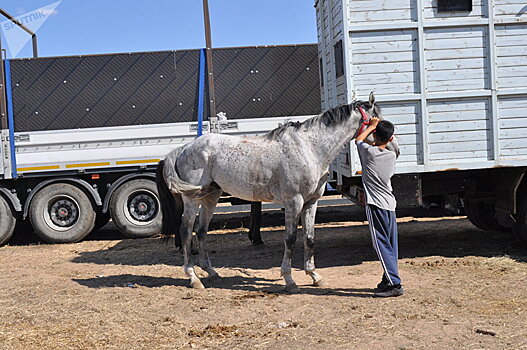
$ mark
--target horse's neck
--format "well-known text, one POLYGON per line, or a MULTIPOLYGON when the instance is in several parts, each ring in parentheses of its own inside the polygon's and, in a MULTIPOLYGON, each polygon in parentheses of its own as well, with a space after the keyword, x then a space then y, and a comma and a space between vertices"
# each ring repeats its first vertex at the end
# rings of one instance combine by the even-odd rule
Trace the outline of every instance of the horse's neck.
POLYGON ((323 168, 326 169, 336 157, 340 151, 355 135, 359 127, 360 117, 358 114, 352 112, 352 115, 345 121, 338 125, 334 125, 326 126, 322 124, 317 128, 312 128, 307 131, 307 143, 309 143, 312 151, 318 158, 323 168))

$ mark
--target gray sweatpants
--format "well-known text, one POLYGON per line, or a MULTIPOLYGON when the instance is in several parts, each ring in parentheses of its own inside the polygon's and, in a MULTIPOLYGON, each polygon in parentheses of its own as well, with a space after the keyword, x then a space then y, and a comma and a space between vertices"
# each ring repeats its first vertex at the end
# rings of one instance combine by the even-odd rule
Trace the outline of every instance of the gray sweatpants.
POLYGON ((369 224, 373 246, 378 256, 384 270, 384 274, 386 279, 390 285, 397 285, 401 283, 398 271, 398 236, 396 218, 395 212, 379 208, 373 205, 365 205, 366 213, 369 224))

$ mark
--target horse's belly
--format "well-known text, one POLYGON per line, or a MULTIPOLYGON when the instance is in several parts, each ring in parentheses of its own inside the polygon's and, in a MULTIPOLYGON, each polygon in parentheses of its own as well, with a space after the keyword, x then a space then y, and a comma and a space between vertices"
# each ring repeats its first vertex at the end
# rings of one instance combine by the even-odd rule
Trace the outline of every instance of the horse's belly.
POLYGON ((281 200, 276 194, 272 193, 271 189, 267 185, 263 184, 254 184, 238 182, 238 183, 219 181, 218 184, 224 191, 235 197, 246 200, 251 201, 274 202, 281 200))

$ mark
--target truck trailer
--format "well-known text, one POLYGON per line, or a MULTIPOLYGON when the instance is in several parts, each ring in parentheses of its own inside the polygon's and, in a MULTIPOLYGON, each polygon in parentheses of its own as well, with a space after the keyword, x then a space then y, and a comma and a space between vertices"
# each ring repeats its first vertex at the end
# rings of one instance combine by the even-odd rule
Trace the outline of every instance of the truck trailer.
MULTIPOLYGON (((316 6, 322 105, 323 111, 359 99, 365 99, 373 91, 386 119, 394 123, 401 152, 392 182, 399 206, 439 204, 457 210, 463 209, 472 223, 484 230, 512 230, 527 241, 527 101, 527 8, 522 0, 404 0, 316 0, 316 6)), ((340 192, 356 202, 361 191, 360 164, 353 140, 339 155, 330 168, 340 192)))
POLYGON ((301 121, 320 113, 320 91, 317 44, 212 49, 215 84, 216 107, 221 117, 209 120, 205 49, 78 56, 13 59, 1 59, 3 69, 0 93, 1 156, 0 177, 0 244, 5 244, 15 231, 33 231, 47 242, 59 243, 76 242, 112 219, 121 232, 129 237, 147 237, 159 233, 161 228, 161 213, 154 180, 157 163, 172 149, 214 129, 230 134, 245 135, 261 135, 288 121, 301 121))

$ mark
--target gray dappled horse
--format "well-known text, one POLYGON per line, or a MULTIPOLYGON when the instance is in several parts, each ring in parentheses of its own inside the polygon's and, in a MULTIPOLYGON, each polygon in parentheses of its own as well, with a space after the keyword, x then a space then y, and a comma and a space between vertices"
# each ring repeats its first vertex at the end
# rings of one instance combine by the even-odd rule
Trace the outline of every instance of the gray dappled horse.
POLYGON ((199 245, 199 264, 208 274, 210 279, 217 279, 218 275, 211 265, 205 238, 216 204, 224 191, 235 197, 251 201, 274 202, 285 206, 285 250, 281 267, 281 274, 286 282, 285 290, 291 292, 299 290, 291 275, 291 258, 296 239, 298 222, 301 217, 304 236, 304 253, 305 273, 310 275, 316 287, 324 284, 322 277, 315 272, 314 255, 314 225, 317 202, 324 192, 329 166, 342 148, 355 137, 364 120, 376 116, 380 117, 380 110, 375 104, 374 95, 370 94, 369 102, 360 101, 338 107, 302 122, 289 122, 261 136, 243 137, 212 133, 200 137, 185 145, 170 152, 164 160, 160 162, 157 171, 157 182, 163 217, 163 235, 176 235, 176 246, 183 248, 184 270, 193 288, 204 288, 194 270, 191 260, 191 237, 197 215, 199 210, 197 230, 199 245))

